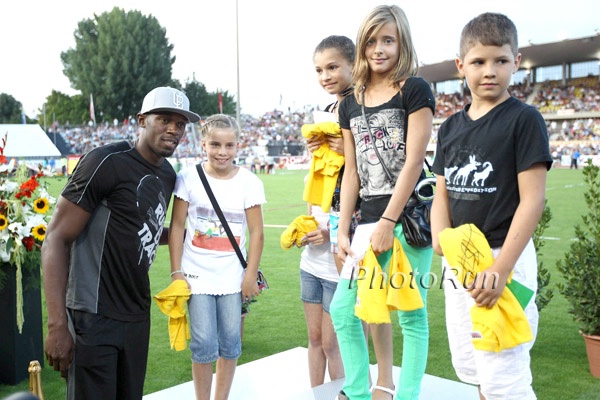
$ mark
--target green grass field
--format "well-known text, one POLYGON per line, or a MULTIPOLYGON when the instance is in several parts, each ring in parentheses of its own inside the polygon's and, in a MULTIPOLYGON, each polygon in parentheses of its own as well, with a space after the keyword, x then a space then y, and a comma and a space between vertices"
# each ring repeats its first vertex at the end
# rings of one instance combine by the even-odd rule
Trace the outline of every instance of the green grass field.
MULTIPOLYGON (((284 228, 265 227, 265 245, 261 267, 265 272, 271 286, 252 307, 249 315, 246 319, 241 364, 298 346, 307 347, 306 330, 302 305, 299 299, 299 249, 282 250, 279 244, 279 237, 284 228)), ((600 381, 590 375, 583 339, 578 333, 578 327, 567 312, 567 303, 554 288, 554 298, 541 313, 537 341, 531 353, 534 389, 540 400, 600 399, 600 381)), ((541 259, 552 274, 551 287, 560 279, 554 264, 562 257, 574 235, 573 225, 581 223, 581 215, 585 210, 583 180, 581 170, 553 169, 548 174, 547 197, 553 216, 544 234, 545 240, 541 259)), ((151 340, 145 393, 150 393, 191 380, 191 364, 189 350, 178 352, 170 350, 167 329, 167 319, 153 303, 151 340)), ((306 205, 301 199, 305 171, 278 171, 273 175, 259 175, 264 182, 268 203, 264 208, 265 225, 287 225, 295 216, 306 213, 306 205)), ((445 328, 443 294, 439 288, 432 288, 427 296, 430 326, 430 345, 427 373, 449 379, 457 380, 451 365, 445 328)), ((157 293, 170 283, 168 249, 162 245, 150 274, 153 293, 157 293)), ((43 387, 46 400, 62 399, 65 395, 64 383, 58 373, 45 366, 42 375, 43 387)), ((397 325, 394 329, 395 345, 394 354, 396 366, 400 363, 402 351, 401 331, 397 325)), ((16 386, 0 386, 0 397, 28 388, 28 380, 16 386)), ((64 177, 49 180, 52 193, 57 193, 65 183, 64 177)), ((436 256, 433 260, 432 271, 440 271, 440 259, 436 256)), ((454 399, 450 393, 447 399, 454 399)))

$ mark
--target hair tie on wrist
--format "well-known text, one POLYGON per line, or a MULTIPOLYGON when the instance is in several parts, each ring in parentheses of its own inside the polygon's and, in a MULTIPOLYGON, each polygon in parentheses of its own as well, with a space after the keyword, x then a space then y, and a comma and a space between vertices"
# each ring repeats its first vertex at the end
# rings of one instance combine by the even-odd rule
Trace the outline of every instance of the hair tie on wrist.
POLYGON ((397 221, 387 217, 383 216, 381 216, 380 219, 383 219, 394 223, 395 225, 397 222, 397 221))

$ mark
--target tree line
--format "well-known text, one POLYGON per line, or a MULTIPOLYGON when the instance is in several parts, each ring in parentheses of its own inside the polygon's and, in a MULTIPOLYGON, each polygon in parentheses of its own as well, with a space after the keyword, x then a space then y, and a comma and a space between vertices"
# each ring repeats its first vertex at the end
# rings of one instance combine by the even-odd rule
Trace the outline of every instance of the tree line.
MULTIPOLYGON (((81 125, 91 121, 90 100, 92 96, 96 123, 111 122, 115 119, 122 121, 135 116, 140 109, 144 95, 156 86, 172 86, 184 91, 190 100, 191 110, 204 117, 219 112, 219 93, 207 91, 205 85, 193 78, 183 83, 172 78, 172 67, 177 58, 171 54, 174 47, 167 39, 166 31, 153 15, 144 15, 139 11, 128 11, 115 7, 110 11, 79 22, 74 33, 75 47, 60 53, 64 73, 73 88, 82 93, 72 96, 53 90, 45 100, 45 109, 39 109, 37 119, 26 118, 27 123, 42 121, 44 117, 51 123, 55 121, 62 125, 81 125)), ((23 116, 22 104, 10 94, 0 92, 0 123, 21 123, 23 116)), ((233 96, 224 90, 221 94, 222 112, 228 114, 236 114, 236 104, 233 96)))

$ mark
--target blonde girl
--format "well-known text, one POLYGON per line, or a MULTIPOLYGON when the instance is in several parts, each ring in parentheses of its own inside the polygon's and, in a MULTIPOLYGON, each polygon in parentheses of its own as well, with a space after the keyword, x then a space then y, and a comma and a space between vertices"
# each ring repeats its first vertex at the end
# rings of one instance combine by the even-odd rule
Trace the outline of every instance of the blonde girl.
POLYGON ((206 193, 195 166, 183 169, 177 176, 169 240, 172 279, 186 279, 192 293, 188 305, 192 337, 190 345, 194 386, 197 400, 210 400, 214 361, 216 363, 216 381, 214 399, 228 399, 241 347, 240 331, 242 299, 251 299, 259 294, 256 279, 264 242, 262 212, 261 207, 266 201, 262 182, 251 172, 234 164, 239 142, 239 128, 235 119, 226 115, 218 114, 207 118, 202 127, 202 146, 208 159, 201 164, 210 186, 247 261, 247 269, 243 268, 206 193), (246 256, 246 229, 249 233, 249 249, 246 256))
MULTIPOLYGON (((435 104, 433 94, 427 82, 416 76, 418 63, 407 19, 403 11, 397 6, 378 6, 367 15, 358 32, 356 58, 353 72, 354 92, 340 103, 339 118, 344 140, 345 168, 341 189, 341 206, 338 239, 338 255, 344 262, 336 292, 331 304, 331 315, 340 347, 346 378, 339 399, 418 399, 427 359, 429 334, 426 307, 410 312, 397 312, 403 335, 402 367, 397 389, 392 376, 393 350, 390 324, 370 325, 378 365, 378 376, 373 388, 369 388, 369 354, 360 321, 354 314, 356 299, 355 267, 370 245, 384 268, 388 264, 394 237, 399 239, 415 274, 422 276, 429 273, 433 249, 413 248, 407 244, 398 221, 402 211, 422 172, 426 148, 430 138, 435 104), (359 195, 361 218, 351 244, 347 234, 354 206, 359 195)), ((419 284, 420 296, 426 301, 426 290, 419 284)))

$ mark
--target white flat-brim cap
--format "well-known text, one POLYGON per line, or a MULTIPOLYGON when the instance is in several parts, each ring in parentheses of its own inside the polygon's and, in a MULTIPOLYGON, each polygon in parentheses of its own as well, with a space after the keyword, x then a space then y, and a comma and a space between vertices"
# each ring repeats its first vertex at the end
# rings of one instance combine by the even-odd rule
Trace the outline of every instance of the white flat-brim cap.
POLYGON ((188 98, 182 91, 169 87, 157 87, 151 91, 145 96, 140 113, 143 114, 165 112, 172 112, 180 114, 186 117, 190 123, 197 122, 200 120, 200 116, 190 110, 190 103, 188 98))

